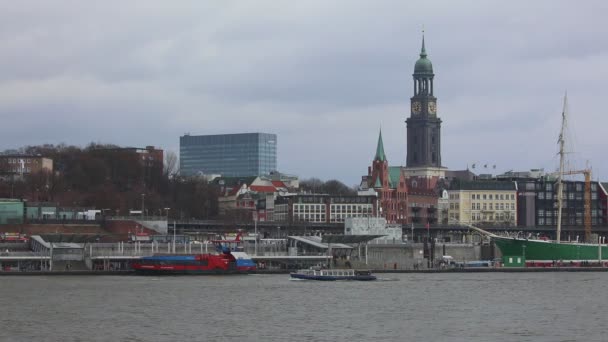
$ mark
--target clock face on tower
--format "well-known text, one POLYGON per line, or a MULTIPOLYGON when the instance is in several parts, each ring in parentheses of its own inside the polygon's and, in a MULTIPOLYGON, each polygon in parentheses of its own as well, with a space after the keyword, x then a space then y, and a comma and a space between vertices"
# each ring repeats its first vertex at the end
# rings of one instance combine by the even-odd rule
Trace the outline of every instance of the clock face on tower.
POLYGON ((428 112, 431 114, 436 114, 436 103, 434 102, 429 102, 428 105, 428 112))
POLYGON ((416 101, 412 103, 412 113, 415 114, 420 114, 422 108, 421 103, 416 101))

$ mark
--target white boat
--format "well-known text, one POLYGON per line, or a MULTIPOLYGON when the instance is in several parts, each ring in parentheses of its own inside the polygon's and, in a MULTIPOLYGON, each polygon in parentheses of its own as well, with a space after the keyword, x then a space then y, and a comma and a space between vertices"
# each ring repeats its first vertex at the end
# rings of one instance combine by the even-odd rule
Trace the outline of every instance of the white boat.
POLYGON ((335 281, 340 280, 370 281, 378 279, 368 270, 339 269, 302 269, 304 270, 299 270, 290 274, 291 278, 307 280, 335 281))

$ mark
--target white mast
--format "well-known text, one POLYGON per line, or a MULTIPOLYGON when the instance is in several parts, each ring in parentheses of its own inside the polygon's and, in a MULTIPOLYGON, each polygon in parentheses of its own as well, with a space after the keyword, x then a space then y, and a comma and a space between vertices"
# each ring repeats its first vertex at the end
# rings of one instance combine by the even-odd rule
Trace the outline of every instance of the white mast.
POLYGON ((557 227, 557 231, 556 242, 560 244, 561 238, 561 231, 562 209, 562 203, 563 187, 562 180, 564 169, 564 145, 565 143, 564 138, 564 134, 566 122, 567 102, 567 92, 564 97, 564 102, 562 116, 562 120, 561 131, 559 137, 558 142, 560 149, 559 153, 560 157, 560 163, 557 183, 558 187, 558 206, 557 227))

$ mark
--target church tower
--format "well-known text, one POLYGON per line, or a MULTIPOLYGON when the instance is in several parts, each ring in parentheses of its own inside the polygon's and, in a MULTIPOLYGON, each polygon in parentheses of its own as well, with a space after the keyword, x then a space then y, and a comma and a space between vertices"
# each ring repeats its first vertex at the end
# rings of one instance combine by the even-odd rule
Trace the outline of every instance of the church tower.
POLYGON ((414 95, 411 99, 411 112, 410 117, 406 119, 407 131, 407 151, 406 168, 413 169, 441 168, 441 120, 437 115, 436 97, 434 95, 433 81, 434 75, 431 61, 427 57, 425 47, 424 34, 423 36, 420 57, 416 62, 413 76, 414 84, 414 95))

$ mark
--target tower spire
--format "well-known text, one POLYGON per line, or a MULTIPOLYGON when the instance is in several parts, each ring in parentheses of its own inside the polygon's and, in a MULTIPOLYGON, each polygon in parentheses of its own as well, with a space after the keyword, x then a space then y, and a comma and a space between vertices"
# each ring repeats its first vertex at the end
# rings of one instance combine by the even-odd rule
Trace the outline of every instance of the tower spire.
POLYGON ((376 154, 374 160, 385 161, 386 161, 386 157, 384 151, 382 135, 381 128, 380 131, 377 145, 377 149, 376 154))
POLYGON ((423 26, 422 33, 422 46, 420 56, 422 58, 426 58, 427 56, 427 54, 425 48, 424 28, 423 26))

